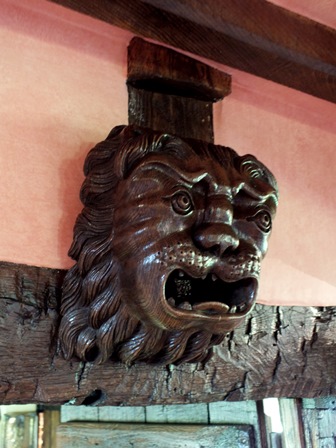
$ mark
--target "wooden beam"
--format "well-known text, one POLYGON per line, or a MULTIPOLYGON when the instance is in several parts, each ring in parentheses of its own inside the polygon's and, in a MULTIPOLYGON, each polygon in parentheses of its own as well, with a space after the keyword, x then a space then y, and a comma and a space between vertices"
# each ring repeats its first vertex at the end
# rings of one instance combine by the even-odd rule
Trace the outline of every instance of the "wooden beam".
POLYGON ((136 424, 85 422, 72 422, 60 425, 57 430, 57 446, 60 448, 66 448, 70 446, 73 448, 90 448, 93 446, 98 446, 102 448, 108 448, 114 445, 122 447, 133 446, 138 448, 157 447, 161 446, 190 447, 200 446, 204 448, 211 448, 215 446, 238 446, 241 448, 255 447, 253 429, 250 425, 184 425, 136 424), (177 442, 172 444, 172 439, 177 442))
POLYGON ((77 361, 67 362, 58 354, 56 337, 59 320, 59 308, 64 271, 0 262, 0 404, 19 403, 62 404, 66 403, 95 405, 137 405, 210 402, 226 400, 261 399, 267 397, 314 397, 336 394, 336 342, 334 336, 336 332, 336 308, 257 306, 236 331, 229 334, 221 345, 215 348, 215 354, 206 366, 188 364, 175 367, 156 366, 140 364, 128 368, 121 364, 109 362, 101 366, 77 361))
POLYGON ((213 103, 221 100, 231 93, 231 76, 194 59, 163 46, 150 43, 140 38, 135 38, 132 39, 128 48, 128 67, 127 84, 137 89, 161 93, 167 95, 181 96, 189 98, 213 103))
POLYGON ((221 100, 231 93, 231 76, 196 60, 163 46, 150 43, 140 38, 133 38, 128 48, 128 72, 127 81, 129 97, 129 105, 128 109, 129 123, 176 135, 183 138, 192 138, 210 142, 214 141, 213 124, 213 103, 221 100))
POLYGON ((53 448, 57 448, 56 432, 58 427, 60 423, 60 408, 56 408, 52 406, 46 406, 41 410, 40 414, 43 414, 43 426, 42 433, 43 447, 53 448))
POLYGON ((304 92, 332 102, 336 101, 336 30, 313 21, 264 0, 229 0, 222 2, 215 0, 169 0, 149 0, 126 2, 122 0, 97 0, 93 2, 84 2, 80 0, 48 0, 125 29, 141 36, 151 38, 178 48, 304 92))

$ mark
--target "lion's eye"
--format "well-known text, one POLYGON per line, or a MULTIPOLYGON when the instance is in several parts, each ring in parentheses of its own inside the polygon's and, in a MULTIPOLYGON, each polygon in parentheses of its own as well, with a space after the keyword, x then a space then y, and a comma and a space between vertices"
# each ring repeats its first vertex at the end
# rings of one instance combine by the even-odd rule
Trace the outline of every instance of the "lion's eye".
POLYGON ((191 198, 187 192, 179 192, 175 194, 174 194, 172 198, 172 206, 175 212, 180 214, 185 215, 191 212, 194 208, 193 203, 191 198))
POLYGON ((270 231, 272 227, 272 218, 269 212, 262 210, 257 213, 252 217, 247 219, 250 221, 254 221, 259 228, 263 231, 266 232, 270 232, 270 231))

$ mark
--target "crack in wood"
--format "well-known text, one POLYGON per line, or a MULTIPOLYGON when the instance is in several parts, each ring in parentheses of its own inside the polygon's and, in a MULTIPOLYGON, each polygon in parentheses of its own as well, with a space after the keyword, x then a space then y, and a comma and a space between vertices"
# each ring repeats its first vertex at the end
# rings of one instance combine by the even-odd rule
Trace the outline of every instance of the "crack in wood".
POLYGON ((278 347, 278 351, 275 360, 274 368, 272 374, 272 381, 273 383, 276 381, 279 370, 279 366, 280 366, 282 360, 281 353, 280 349, 278 347))
POLYGON ((318 339, 318 332, 317 323, 314 324, 316 325, 314 325, 311 339, 310 344, 310 348, 312 348, 314 344, 315 344, 318 339))
POLYGON ((276 341, 277 343, 278 341, 278 336, 281 335, 282 323, 282 318, 280 308, 279 306, 276 306, 275 311, 276 320, 275 323, 274 337, 276 341))

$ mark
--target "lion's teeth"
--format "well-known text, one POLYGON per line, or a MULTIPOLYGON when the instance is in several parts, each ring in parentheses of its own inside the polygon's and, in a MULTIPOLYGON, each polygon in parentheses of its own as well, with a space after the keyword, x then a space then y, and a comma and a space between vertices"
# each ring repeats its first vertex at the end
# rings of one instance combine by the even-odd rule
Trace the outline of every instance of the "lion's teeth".
POLYGON ((174 307, 175 305, 175 299, 172 297, 170 297, 167 301, 169 304, 170 305, 174 307))
POLYGON ((215 281, 219 278, 215 275, 217 274, 213 274, 211 275, 212 281, 215 281))
POLYGON ((236 306, 232 306, 229 311, 229 313, 235 314, 234 313, 236 312, 237 308, 236 306))
POLYGON ((192 307, 190 303, 186 301, 184 302, 182 302, 178 307, 178 308, 186 310, 192 310, 192 307))
POLYGON ((184 277, 185 275, 183 271, 181 270, 178 271, 178 276, 180 277, 184 277))

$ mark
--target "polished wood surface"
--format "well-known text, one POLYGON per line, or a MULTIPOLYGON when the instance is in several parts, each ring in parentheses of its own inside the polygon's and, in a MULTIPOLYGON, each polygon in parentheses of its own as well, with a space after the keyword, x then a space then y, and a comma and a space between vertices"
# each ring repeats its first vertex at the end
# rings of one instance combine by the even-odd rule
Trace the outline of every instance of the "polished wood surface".
MULTIPOLYGON (((80 192, 83 209, 76 219, 73 241, 68 254, 77 262, 68 272, 63 283, 62 318, 59 330, 62 351, 67 360, 76 357, 84 361, 102 363, 110 359, 130 365, 139 362, 159 364, 205 363, 211 355, 213 346, 222 342, 224 335, 239 326, 256 302, 262 261, 266 254, 278 203, 277 181, 267 167, 251 155, 239 156, 233 149, 193 139, 184 140, 173 135, 135 126, 116 126, 105 140, 99 143, 89 152, 84 165, 85 180, 80 192)), ((166 110, 166 120, 171 119, 166 110)))

